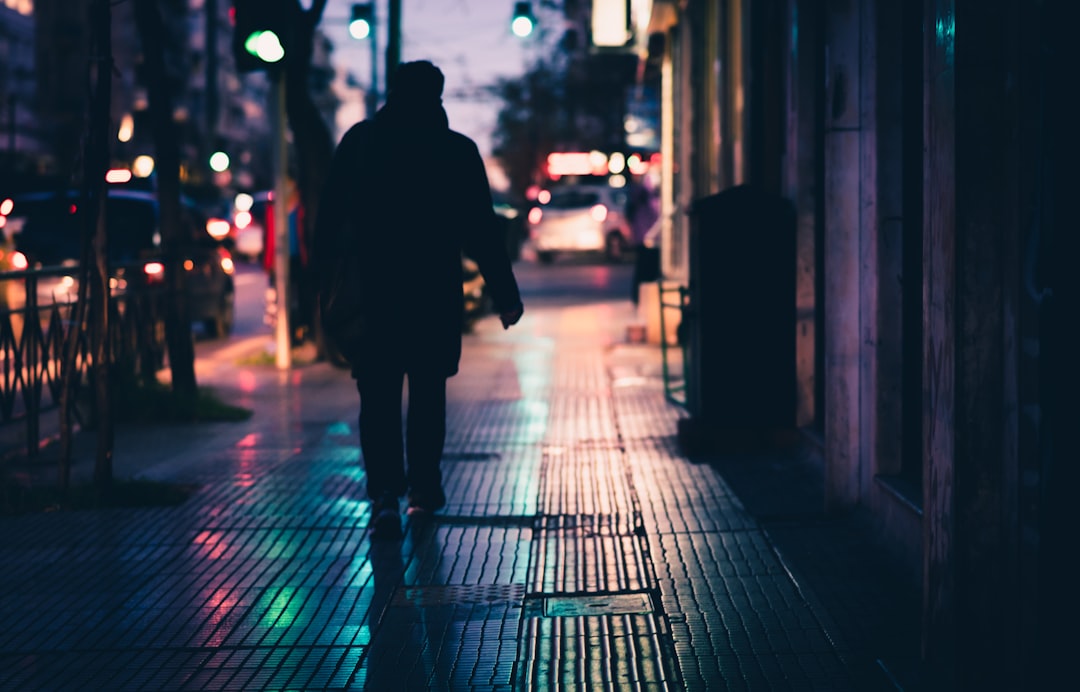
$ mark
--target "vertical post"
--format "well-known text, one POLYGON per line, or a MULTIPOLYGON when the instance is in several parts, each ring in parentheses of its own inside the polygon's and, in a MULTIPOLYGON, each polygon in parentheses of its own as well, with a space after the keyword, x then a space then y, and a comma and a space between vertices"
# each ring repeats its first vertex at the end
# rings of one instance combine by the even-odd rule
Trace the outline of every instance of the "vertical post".
POLYGON ((205 116, 206 136, 204 140, 203 160, 201 166, 207 166, 209 155, 217 144, 219 103, 218 84, 219 61, 217 48, 218 42, 218 25, 219 19, 218 0, 205 0, 206 26, 206 62, 205 77, 206 83, 205 116))
POLYGON ((285 133, 286 119, 285 75, 279 70, 273 70, 271 76, 273 82, 275 162, 274 215, 275 251, 274 263, 275 271, 276 327, 276 367, 285 370, 291 368, 291 345, 289 315, 289 264, 290 244, 287 205, 287 145, 285 133))
POLYGON ((16 120, 16 97, 14 93, 8 94, 8 151, 10 155, 10 159, 13 165, 15 160, 16 140, 17 125, 16 120))
POLYGON ((41 317, 38 302, 38 276, 32 272, 27 272, 24 279, 25 291, 25 301, 23 327, 23 333, 18 341, 21 345, 25 366, 24 388, 28 389, 27 406, 27 447, 28 457, 34 460, 38 455, 40 440, 40 407, 42 391, 42 380, 39 365, 39 351, 41 347, 40 328, 41 317))
POLYGON ((371 46, 371 79, 370 88, 367 95, 367 118, 372 118, 377 110, 378 104, 378 71, 377 67, 378 59, 377 21, 373 4, 371 33, 369 37, 371 46))
POLYGON ((661 65, 661 114, 660 118, 661 136, 661 238, 660 247, 662 255, 660 276, 662 281, 667 278, 677 277, 685 279, 687 272, 686 246, 684 241, 679 243, 679 253, 675 253, 674 219, 675 211, 675 92, 672 35, 670 30, 664 41, 664 52, 661 65))
POLYGON ((386 65, 385 69, 386 93, 390 87, 390 81, 400 61, 401 31, 401 0, 389 0, 388 27, 388 43, 386 53, 386 65))

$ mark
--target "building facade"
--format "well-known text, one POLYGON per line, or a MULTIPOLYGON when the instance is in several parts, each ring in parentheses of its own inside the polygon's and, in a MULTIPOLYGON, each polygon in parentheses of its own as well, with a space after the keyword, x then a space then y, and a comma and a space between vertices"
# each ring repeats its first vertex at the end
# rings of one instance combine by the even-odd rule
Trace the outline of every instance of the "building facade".
POLYGON ((691 255, 694 201, 746 183, 790 202, 795 208, 794 316, 789 331, 795 341, 797 405, 791 419, 819 452, 826 512, 863 511, 923 594, 922 662, 926 681, 943 689, 1020 689, 1060 668, 1067 657, 1056 633, 1071 617, 1075 600, 1062 575, 1077 518, 1067 510, 1077 456, 1066 439, 1079 381, 1065 334, 1078 305, 1068 269, 1077 234, 1064 209, 1077 143, 1061 86, 1073 80, 1067 33, 1078 10, 1068 2, 929 0, 918 2, 767 0, 653 0, 650 31, 663 39, 664 168, 671 173, 664 201, 664 275, 693 285, 695 264, 714 261, 691 255))
POLYGON ((0 123, 3 123, 1 145, 5 167, 22 171, 31 168, 34 158, 42 150, 42 141, 35 125, 36 84, 34 79, 35 67, 35 46, 32 15, 34 3, 30 0, 4 0, 0 5, 0 114, 0 123))
MULTIPOLYGON (((272 185, 273 173, 269 81, 264 73, 239 74, 234 66, 231 44, 230 0, 169 0, 158 3, 168 40, 164 48, 167 74, 176 86, 172 114, 181 134, 182 182, 193 188, 266 189, 272 185), (220 150, 230 155, 231 169, 224 175, 210 171, 209 155, 220 150)), ((87 126, 88 110, 91 0, 3 0, 0 9, 0 95, 4 100, 4 149, 13 152, 35 172, 59 180, 72 180, 77 173, 87 126)), ((114 136, 111 145, 114 166, 130 167, 137 156, 154 156, 140 35, 134 19, 134 3, 113 3, 110 53, 114 68, 110 111, 114 136)), ((332 123, 339 102, 331 87, 330 44, 319 34, 311 72, 315 98, 328 123, 332 123)))

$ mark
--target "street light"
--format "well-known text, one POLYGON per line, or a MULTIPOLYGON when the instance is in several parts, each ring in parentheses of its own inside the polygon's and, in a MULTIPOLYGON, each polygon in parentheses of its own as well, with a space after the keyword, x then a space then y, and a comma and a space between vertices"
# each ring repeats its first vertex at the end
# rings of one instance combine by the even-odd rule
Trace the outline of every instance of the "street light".
POLYGON ((285 50, 277 33, 271 30, 252 32, 244 42, 245 50, 263 62, 271 64, 281 61, 285 56, 285 50))
POLYGON ((154 160, 151 156, 143 154, 136 157, 133 162, 132 169, 134 175, 140 178, 146 178, 150 176, 153 171, 155 164, 154 160))
POLYGON ((284 201, 287 197, 286 182, 288 169, 287 162, 285 77, 282 70, 290 41, 292 15, 289 4, 284 0, 232 0, 231 17, 233 23, 232 50, 238 72, 267 71, 273 85, 272 110, 272 127, 274 134, 275 185, 274 222, 275 241, 274 274, 277 294, 276 299, 275 358, 278 369, 291 368, 291 338, 289 332, 288 302, 289 270, 289 242, 287 213, 284 201))
POLYGON ((523 38, 529 36, 532 32, 536 23, 532 10, 530 2, 516 2, 513 17, 511 21, 511 30, 517 36, 523 38))
POLYGON ((349 24, 349 32, 352 37, 358 40, 362 40, 366 39, 373 33, 374 19, 374 7, 372 3, 358 3, 351 6, 351 18, 349 24))
POLYGON ((374 3, 354 3, 351 8, 351 18, 349 24, 349 32, 352 37, 358 40, 369 40, 371 45, 371 84, 366 96, 366 110, 368 118, 373 117, 377 106, 377 81, 378 77, 377 66, 378 55, 375 28, 375 20, 374 3))
POLYGON ((279 0, 269 2, 254 0, 233 0, 231 16, 233 24, 232 49, 237 69, 241 72, 249 72, 265 70, 282 62, 285 58, 289 41, 290 19, 285 11, 287 6, 279 0))
POLYGON ((522 36, 527 36, 532 30, 535 24, 535 17, 532 11, 532 3, 527 1, 520 1, 514 3, 514 10, 511 22, 511 27, 515 34, 522 36))
POLYGON ((220 173, 226 171, 230 165, 230 158, 224 151, 216 151, 210 156, 209 161, 210 168, 215 172, 220 173))

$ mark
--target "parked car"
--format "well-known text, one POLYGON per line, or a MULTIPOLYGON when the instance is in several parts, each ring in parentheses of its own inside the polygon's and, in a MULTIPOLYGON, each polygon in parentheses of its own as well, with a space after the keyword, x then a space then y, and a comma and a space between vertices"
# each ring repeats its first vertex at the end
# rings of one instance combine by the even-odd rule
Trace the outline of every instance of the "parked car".
MULTIPOLYGON (((71 272, 49 271, 39 279, 37 294, 40 305, 59 300, 73 300, 77 292, 77 266, 80 259, 83 217, 77 214, 81 196, 78 191, 29 193, 12 197, 3 227, 11 249, 11 266, 16 269, 70 268, 71 272)), ((231 253, 210 234, 215 224, 228 223, 221 219, 210 219, 187 199, 181 203, 181 222, 185 240, 181 248, 189 310, 193 320, 202 323, 210 336, 223 336, 232 331, 235 309, 234 267, 231 253)), ((163 284, 165 268, 157 198, 152 192, 114 188, 108 192, 106 209, 108 257, 113 273, 111 284, 115 292, 163 284)))
POLYGON ((522 245, 527 239, 527 232, 525 222, 525 215, 513 203, 506 193, 498 191, 493 191, 493 208, 502 234, 506 241, 507 252, 512 262, 520 259, 522 245))
POLYGON ((626 191, 601 184, 572 184, 553 187, 540 192, 536 204, 528 212, 529 237, 540 261, 549 264, 558 253, 591 253, 602 252, 609 262, 623 261, 631 244, 631 234, 626 215, 626 191))
POLYGON ((229 235, 231 245, 235 254, 251 262, 261 262, 266 243, 266 223, 267 215, 272 212, 271 203, 271 191, 260 191, 250 195, 252 205, 248 208, 238 208, 234 206, 231 217, 232 226, 229 235))

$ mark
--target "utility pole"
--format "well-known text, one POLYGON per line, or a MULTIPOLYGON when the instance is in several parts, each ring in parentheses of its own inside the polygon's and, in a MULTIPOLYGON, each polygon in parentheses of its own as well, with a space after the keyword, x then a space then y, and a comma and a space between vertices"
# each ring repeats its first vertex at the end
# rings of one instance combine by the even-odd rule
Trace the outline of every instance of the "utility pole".
POLYGON ((290 245, 287 149, 286 128, 287 124, 285 60, 289 41, 291 15, 287 4, 283 1, 270 3, 260 0, 232 0, 235 25, 232 38, 232 52, 239 72, 266 71, 272 85, 269 107, 273 136, 274 188, 272 209, 274 249, 274 269, 276 364, 279 369, 286 370, 291 367, 291 339, 289 315, 290 282, 296 278, 289 276, 290 245))
POLYGON ((10 93, 7 98, 8 114, 8 145, 7 147, 13 167, 15 159, 17 123, 16 122, 17 113, 16 106, 16 98, 15 93, 10 93))
POLYGON ((219 104, 218 81, 219 62, 218 49, 218 33, 219 23, 218 0, 205 0, 206 26, 206 65, 205 80, 206 84, 205 117, 206 135, 203 140, 202 166, 207 165, 209 157, 217 143, 217 131, 219 104))
POLYGON ((384 93, 389 93, 391 80, 400 62, 401 32, 401 0, 388 0, 389 9, 388 18, 388 42, 386 52, 385 80, 386 86, 384 93))
POLYGON ((276 322, 275 331, 276 341, 275 362, 278 369, 287 370, 291 367, 291 339, 289 317, 290 282, 294 278, 289 276, 289 262, 290 248, 287 175, 288 171, 287 161, 285 76, 282 69, 274 69, 270 73, 273 86, 272 95, 274 102, 273 113, 275 176, 274 201, 273 205, 275 250, 274 254, 276 322))
POLYGON ((371 49, 371 80, 370 87, 367 97, 367 109, 366 117, 369 119, 373 118, 378 106, 378 48, 377 35, 374 11, 372 18, 373 23, 370 37, 371 49))
POLYGON ((369 41, 371 50, 371 74, 370 87, 366 90, 365 107, 365 116, 369 119, 373 117, 378 105, 378 43, 377 39, 378 29, 376 6, 376 2, 354 3, 351 9, 351 16, 348 27, 349 34, 355 39, 369 41))

